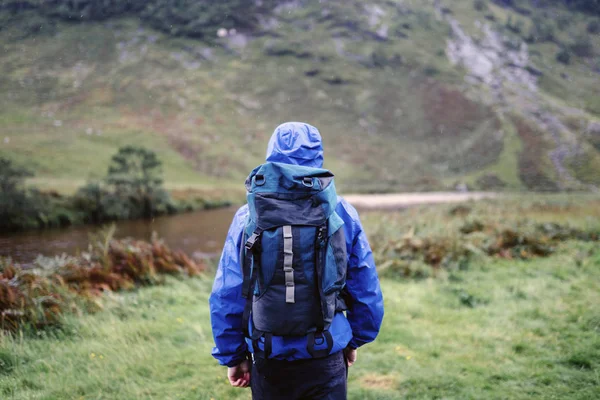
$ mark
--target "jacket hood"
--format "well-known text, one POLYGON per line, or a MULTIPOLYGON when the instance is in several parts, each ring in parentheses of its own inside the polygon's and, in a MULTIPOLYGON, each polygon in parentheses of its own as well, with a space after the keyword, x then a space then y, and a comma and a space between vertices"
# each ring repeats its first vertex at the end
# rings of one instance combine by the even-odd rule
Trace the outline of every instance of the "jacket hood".
POLYGON ((300 122, 287 122, 277 127, 272 135, 267 148, 266 161, 298 165, 317 168, 321 168, 323 164, 323 150, 320 132, 314 126, 300 122))

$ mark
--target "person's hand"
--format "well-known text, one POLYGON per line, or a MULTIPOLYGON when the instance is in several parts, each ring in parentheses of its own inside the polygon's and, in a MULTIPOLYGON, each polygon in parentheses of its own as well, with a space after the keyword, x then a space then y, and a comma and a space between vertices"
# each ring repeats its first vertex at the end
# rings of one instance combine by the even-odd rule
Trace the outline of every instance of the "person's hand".
POLYGON ((357 349, 352 349, 354 348, 347 347, 344 351, 344 352, 348 367, 352 366, 356 361, 357 359, 357 349))
POLYGON ((228 368, 228 378, 230 383, 233 387, 237 387, 244 388, 249 386, 251 377, 250 368, 250 360, 245 360, 236 366, 228 368))

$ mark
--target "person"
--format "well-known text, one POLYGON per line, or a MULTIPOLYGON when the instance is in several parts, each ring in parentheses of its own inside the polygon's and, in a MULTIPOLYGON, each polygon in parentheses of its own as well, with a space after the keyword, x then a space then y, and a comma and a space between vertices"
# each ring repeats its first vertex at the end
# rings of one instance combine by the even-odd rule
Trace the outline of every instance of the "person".
MULTIPOLYGON (((232 386, 241 388, 251 386, 253 399, 346 399, 348 367, 356 362, 358 348, 374 340, 379 332, 383 317, 383 298, 371 250, 356 210, 342 198, 336 195, 335 212, 342 218, 346 252, 345 288, 348 298, 346 312, 335 312, 328 330, 333 343, 327 348, 328 353, 315 358, 307 350, 308 336, 272 336, 267 359, 260 344, 245 335, 244 312, 247 301, 243 296, 242 287, 244 282, 243 255, 245 236, 244 232, 250 210, 247 203, 236 212, 228 233, 218 267, 209 301, 212 327, 215 344, 212 354, 221 364, 228 367, 228 379, 232 386)), ((288 122, 276 128, 269 142, 266 159, 267 163, 277 163, 316 168, 321 168, 323 164, 323 150, 320 132, 316 128, 306 123, 288 122)))

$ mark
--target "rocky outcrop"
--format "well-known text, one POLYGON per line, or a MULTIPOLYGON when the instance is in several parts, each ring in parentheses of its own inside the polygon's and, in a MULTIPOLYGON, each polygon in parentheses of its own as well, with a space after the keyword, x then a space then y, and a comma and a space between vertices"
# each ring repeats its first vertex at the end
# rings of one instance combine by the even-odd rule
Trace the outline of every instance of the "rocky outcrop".
MULTIPOLYGON (((562 110, 560 105, 551 103, 538 92, 537 81, 543 72, 530 65, 529 54, 527 44, 523 42, 516 44, 492 29, 488 23, 477 22, 476 26, 481 30, 482 38, 478 41, 466 33, 455 18, 451 14, 439 12, 451 27, 451 37, 447 40, 446 55, 451 63, 465 68, 467 75, 465 79, 469 86, 483 86, 488 88, 492 98, 481 98, 494 105, 501 113, 508 112, 518 114, 535 123, 541 131, 549 133, 548 137, 554 142, 554 149, 549 151, 548 156, 558 177, 557 186, 560 190, 573 189, 595 189, 577 180, 565 165, 568 159, 577 155, 578 150, 576 135, 558 118, 562 111, 569 114, 584 114, 583 110, 562 110)), ((442 7, 441 2, 437 2, 437 8, 442 7)))

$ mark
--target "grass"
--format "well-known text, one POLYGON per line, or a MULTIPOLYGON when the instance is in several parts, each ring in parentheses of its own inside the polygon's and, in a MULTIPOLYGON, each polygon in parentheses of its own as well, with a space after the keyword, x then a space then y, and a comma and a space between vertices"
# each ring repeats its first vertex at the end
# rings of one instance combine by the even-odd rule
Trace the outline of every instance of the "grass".
POLYGON ((6 347, 8 338, 3 338, 3 351, 14 369, 2 377, 3 398, 73 399, 86 398, 124 399, 147 398, 165 399, 196 398, 232 398, 243 393, 227 388, 223 368, 218 366, 210 356, 212 343, 207 302, 210 283, 208 278, 184 281, 171 281, 169 286, 149 288, 140 292, 114 296, 106 300, 107 311, 95 316, 86 316, 71 321, 70 331, 30 341, 15 339, 6 347))
POLYGON ((502 121, 502 129, 504 134, 503 141, 503 148, 497 160, 483 170, 467 175, 463 177, 464 181, 471 186, 477 187, 477 180, 483 176, 490 174, 497 176, 501 181, 505 183, 507 189, 514 191, 518 191, 522 189, 522 183, 519 177, 518 157, 522 149, 522 143, 517 134, 514 125, 504 118, 502 121))
MULTIPOLYGON (((167 181, 179 187, 201 185, 214 187, 243 181, 248 172, 263 160, 267 140, 273 128, 285 120, 305 120, 321 128, 329 165, 338 175, 338 186, 346 191, 384 191, 449 189, 457 180, 476 181, 482 171, 497 174, 512 191, 521 189, 518 156, 523 146, 507 126, 504 143, 497 137, 499 113, 469 95, 482 96, 478 87, 465 89, 464 71, 451 65, 445 55, 449 26, 437 18, 432 2, 391 2, 372 0, 367 8, 360 2, 333 2, 325 6, 315 0, 274 16, 282 28, 271 28, 273 35, 248 36, 244 46, 223 38, 218 46, 191 39, 172 37, 144 26, 137 20, 117 18, 101 23, 91 22, 72 24, 55 21, 52 29, 24 36, 22 26, 29 20, 13 19, 0 33, 4 57, 0 60, 0 87, 8 94, 0 99, 0 154, 32 168, 38 177, 31 183, 68 193, 80 183, 104 173, 109 157, 125 144, 145 145, 158 152, 164 163, 167 181), (376 32, 385 32, 386 38, 374 36, 376 32)), ((532 64, 544 71, 539 85, 545 97, 566 99, 564 105, 586 108, 593 114, 598 85, 591 60, 574 60, 571 66, 558 65, 554 58, 558 45, 548 43, 531 45, 532 64), (559 73, 567 72, 570 80, 563 79, 559 73)), ((447 5, 469 34, 481 34, 474 21, 485 21, 469 0, 447 5)), ((573 15, 575 23, 559 37, 566 42, 586 25, 587 16, 573 15)), ((490 9, 498 18, 493 27, 500 30, 513 11, 490 4, 490 9)), ((580 175, 593 182, 594 173, 585 174, 595 163, 580 166, 580 175)))
MULTIPOLYGON (((533 262, 496 261, 469 271, 455 273, 446 282, 430 281, 406 283, 384 282, 388 311, 385 328, 379 339, 364 356, 369 363, 363 371, 357 369, 355 378, 364 384, 356 398, 395 398, 403 396, 411 398, 591 398, 599 396, 598 371, 600 361, 597 313, 592 305, 598 301, 598 253, 594 258, 579 268, 568 254, 533 262), (369 388, 369 380, 376 376, 391 378, 393 383, 379 391, 376 384, 369 388)), ((575 246, 571 251, 583 251, 575 246)))
MULTIPOLYGON (((550 257, 521 260, 478 258, 465 269, 439 270, 427 279, 382 279, 386 313, 381 333, 375 342, 360 349, 358 363, 350 370, 349 399, 439 398, 462 399, 597 398, 600 394, 600 315, 596 305, 600 303, 600 252, 596 243, 566 241, 550 257)), ((249 391, 230 388, 226 380, 226 372, 210 355, 212 341, 207 303, 213 276, 208 275, 186 280, 169 279, 167 285, 107 296, 102 300, 105 310, 97 314, 68 318, 63 331, 0 337, 0 392, 5 399, 250 399, 249 391)), ((382 241, 394 240, 412 228, 424 234, 441 234, 452 231, 467 219, 485 216, 510 223, 525 218, 538 222, 568 223, 581 229, 597 227, 600 217, 595 199, 591 197, 556 196, 552 197, 518 198, 464 206, 460 214, 454 206, 423 207, 390 213, 366 213, 363 221, 376 252, 382 241), (463 215, 467 208, 471 209, 469 218, 463 215)))

